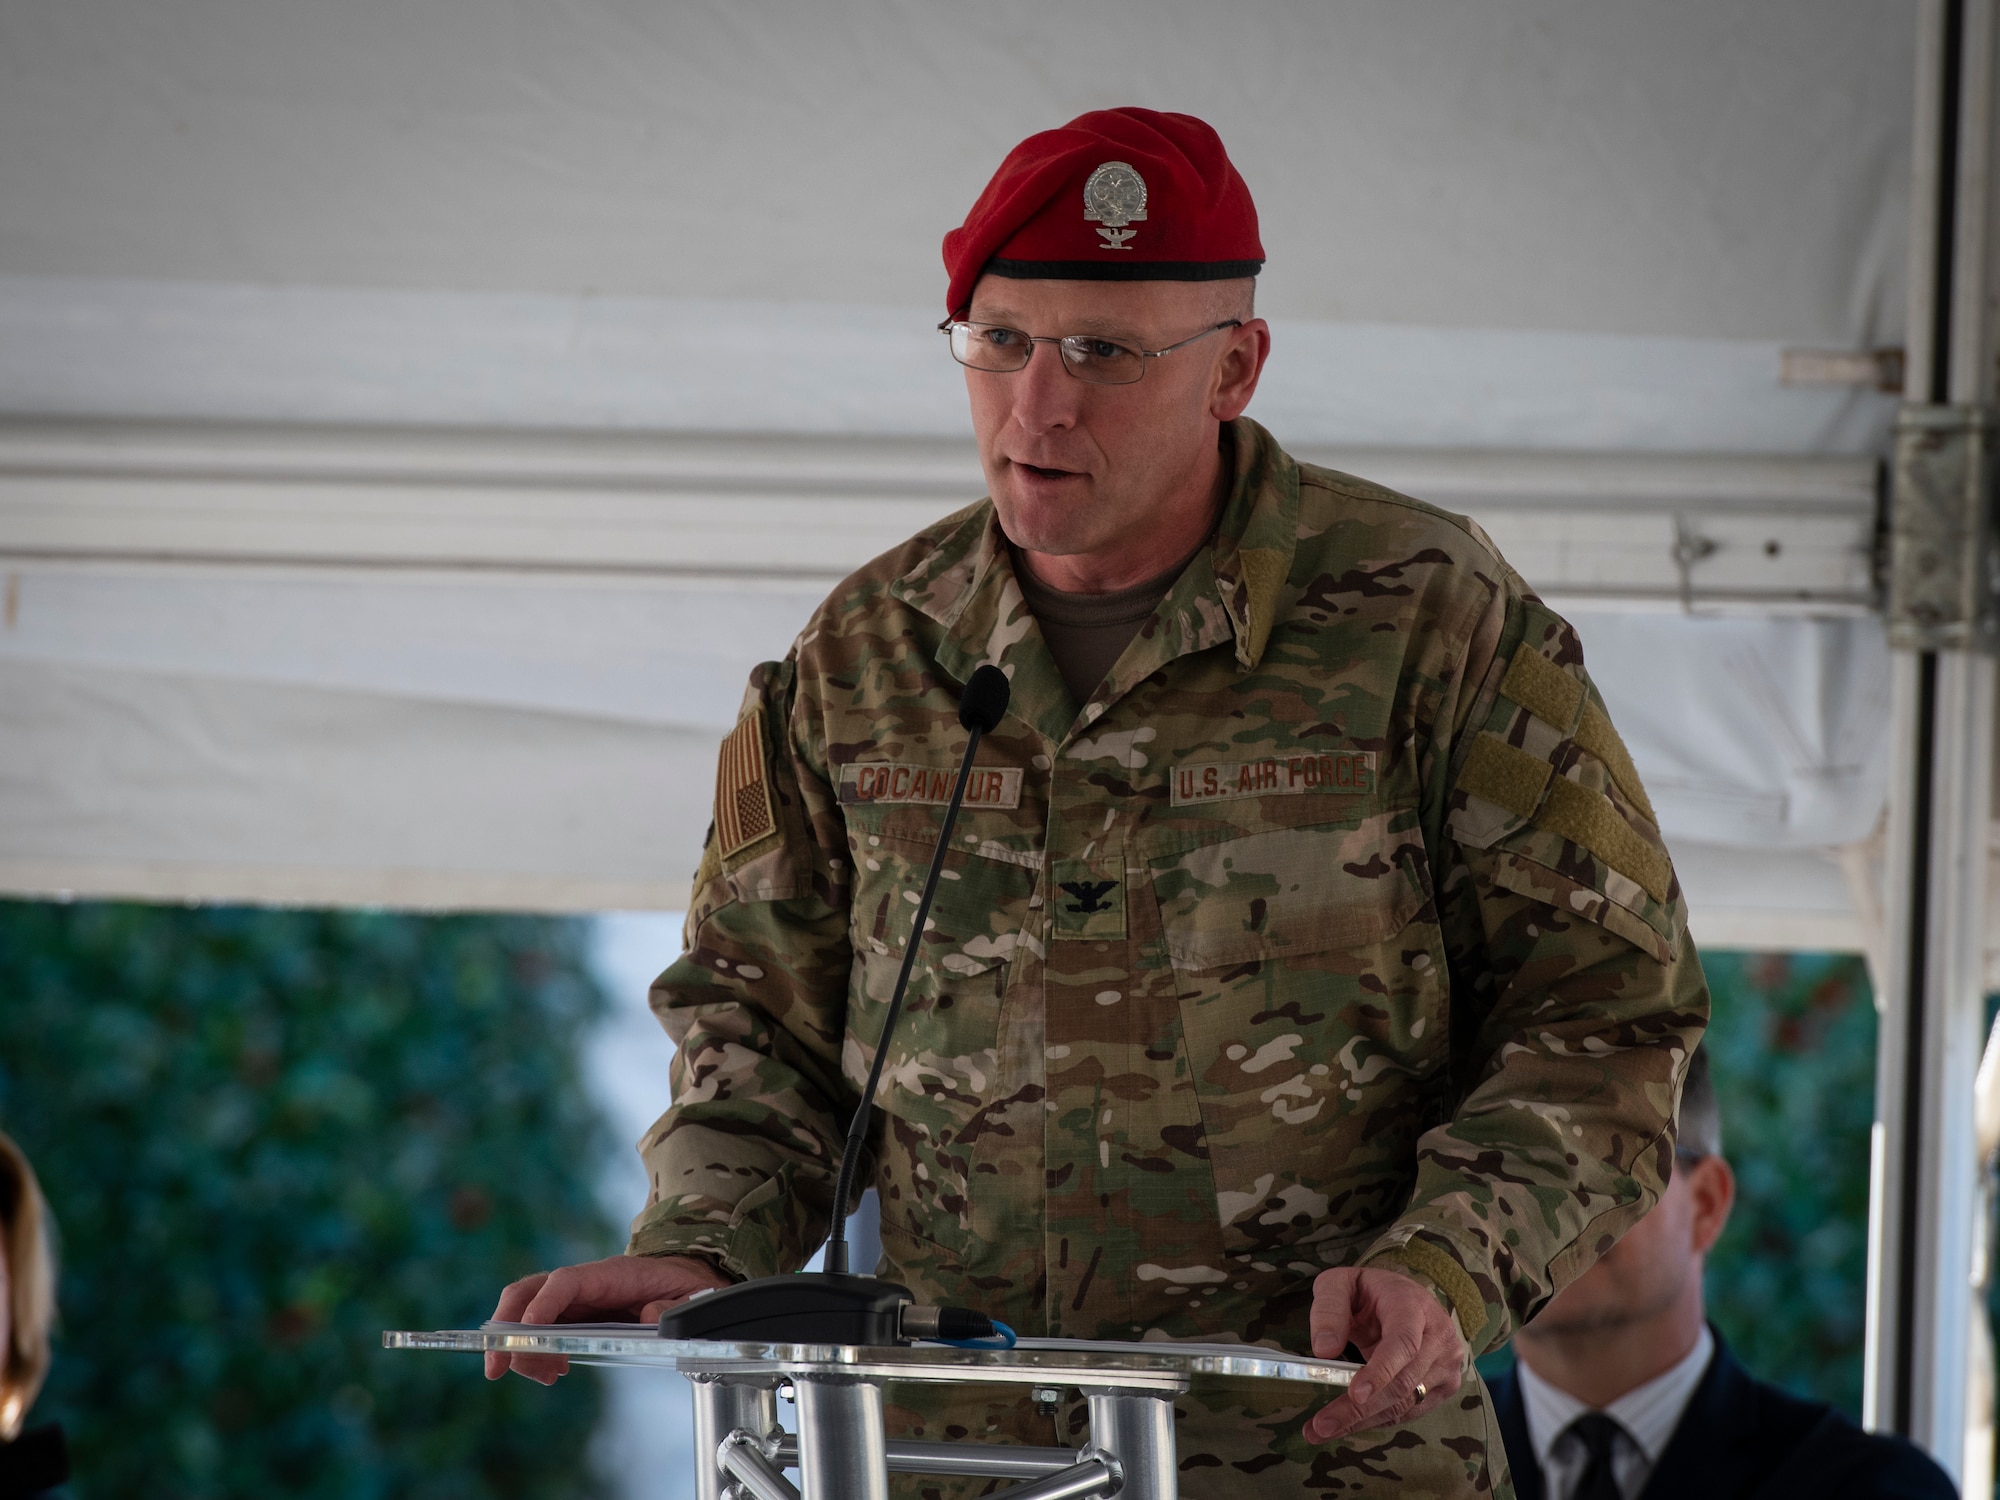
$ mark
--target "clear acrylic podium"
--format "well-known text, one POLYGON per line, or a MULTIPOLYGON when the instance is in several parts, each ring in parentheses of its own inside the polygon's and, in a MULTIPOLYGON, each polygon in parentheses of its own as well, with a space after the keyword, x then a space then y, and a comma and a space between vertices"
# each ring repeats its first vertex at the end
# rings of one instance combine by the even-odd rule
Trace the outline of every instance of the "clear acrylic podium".
POLYGON ((1300 1357, 1251 1345, 1022 1339, 1012 1350, 969 1350, 933 1345, 883 1347, 668 1341, 638 1325, 490 1325, 480 1330, 384 1333, 384 1347, 395 1349, 560 1354, 578 1363, 673 1367, 693 1383, 699 1500, 886 1500, 889 1472, 1018 1479, 991 1500, 1079 1500, 1116 1495, 1121 1500, 1174 1500, 1178 1493, 1173 1398, 1201 1382, 1281 1382, 1320 1389, 1328 1400, 1349 1383, 1358 1365, 1300 1357), (888 1440, 883 1425, 883 1386, 899 1382, 1030 1387, 1042 1401, 1055 1402, 1077 1391, 1087 1401, 1091 1437, 1078 1449, 980 1443, 888 1440), (797 1434, 785 1433, 777 1419, 777 1395, 789 1387, 797 1404, 797 1434), (796 1488, 783 1471, 795 1468, 800 1476, 796 1488))

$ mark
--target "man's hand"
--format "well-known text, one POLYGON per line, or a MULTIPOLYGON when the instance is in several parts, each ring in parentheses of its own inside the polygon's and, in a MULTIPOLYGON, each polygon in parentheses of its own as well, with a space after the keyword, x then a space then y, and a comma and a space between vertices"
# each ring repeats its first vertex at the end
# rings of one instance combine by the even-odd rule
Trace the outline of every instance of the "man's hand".
POLYGON ((1391 1269, 1342 1267, 1319 1274, 1309 1321, 1315 1357, 1338 1359, 1350 1341, 1361 1349, 1367 1361, 1344 1394, 1311 1417, 1303 1431, 1308 1442, 1325 1442, 1347 1434, 1406 1422, 1437 1407, 1459 1389, 1468 1351, 1454 1317, 1422 1282, 1391 1269))
MULTIPOLYGON (((492 1316, 495 1321, 547 1324, 610 1321, 654 1322, 662 1312, 704 1289, 731 1285, 730 1279, 705 1259, 689 1257, 619 1256, 532 1275, 505 1287, 492 1316)), ((509 1369, 548 1386, 567 1371, 569 1360, 563 1356, 487 1352, 484 1371, 488 1380, 499 1379, 509 1369)))

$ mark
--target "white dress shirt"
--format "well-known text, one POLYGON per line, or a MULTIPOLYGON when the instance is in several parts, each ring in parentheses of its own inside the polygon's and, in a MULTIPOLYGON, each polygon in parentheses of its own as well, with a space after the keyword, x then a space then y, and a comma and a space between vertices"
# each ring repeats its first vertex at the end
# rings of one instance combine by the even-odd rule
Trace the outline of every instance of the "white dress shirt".
MULTIPOLYGON (((1672 1368, 1615 1400, 1602 1412, 1617 1422, 1620 1431, 1614 1441, 1613 1472, 1624 1500, 1637 1500, 1679 1422, 1712 1357, 1715 1348, 1713 1334, 1704 1323, 1694 1348, 1672 1368)), ((1544 1478, 1546 1500, 1570 1500, 1588 1462, 1581 1439, 1567 1431, 1572 1421, 1595 1409, 1544 1379, 1518 1359, 1516 1369, 1522 1395, 1529 1437, 1544 1478)))

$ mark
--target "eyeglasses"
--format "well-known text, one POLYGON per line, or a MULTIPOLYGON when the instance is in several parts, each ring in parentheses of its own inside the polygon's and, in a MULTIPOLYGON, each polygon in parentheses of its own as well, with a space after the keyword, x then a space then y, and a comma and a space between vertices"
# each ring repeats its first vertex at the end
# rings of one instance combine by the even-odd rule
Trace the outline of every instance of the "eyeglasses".
POLYGON ((1136 383, 1143 378, 1148 360, 1162 357, 1225 329, 1242 326, 1242 320, 1227 320, 1160 350, 1150 350, 1095 335, 1035 336, 1007 326, 948 319, 937 325, 949 338, 952 357, 964 366, 988 372, 1011 373, 1026 368, 1038 343, 1056 344, 1064 368, 1072 375, 1089 383, 1113 385, 1136 383))

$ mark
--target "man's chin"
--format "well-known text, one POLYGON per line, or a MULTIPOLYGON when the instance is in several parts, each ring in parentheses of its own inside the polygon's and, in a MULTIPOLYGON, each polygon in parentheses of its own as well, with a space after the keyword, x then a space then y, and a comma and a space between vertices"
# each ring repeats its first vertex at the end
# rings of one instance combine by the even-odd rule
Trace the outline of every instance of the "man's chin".
POLYGON ((1099 542, 1080 523, 1088 513, 1080 491, 1076 503, 1064 504, 1060 499, 1043 495, 1023 496, 1017 492, 994 496, 1003 532, 1016 547, 1045 555, 1066 556, 1091 551, 1099 542))
POLYGON ((1645 1310, 1624 1306, 1608 1306, 1598 1308, 1568 1312, 1552 1319, 1547 1311, 1520 1330, 1520 1336, 1532 1340, 1594 1337, 1628 1328, 1647 1315, 1645 1310))

